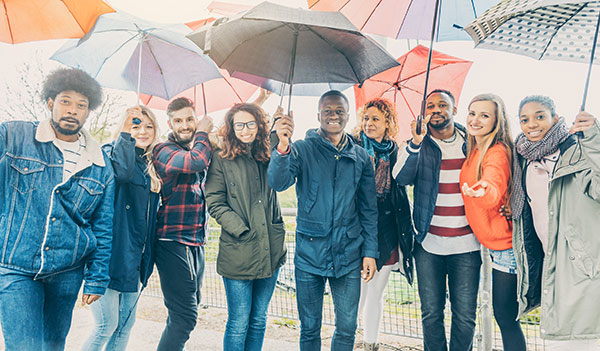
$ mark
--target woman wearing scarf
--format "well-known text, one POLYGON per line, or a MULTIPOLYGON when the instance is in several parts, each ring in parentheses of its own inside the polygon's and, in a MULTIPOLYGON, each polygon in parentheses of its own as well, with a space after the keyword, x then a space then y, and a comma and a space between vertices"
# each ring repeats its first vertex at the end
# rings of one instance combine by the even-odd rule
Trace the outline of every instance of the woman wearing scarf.
POLYGON ((550 98, 543 96, 529 96, 520 101, 519 116, 522 133, 516 138, 511 201, 514 231, 513 246, 517 264, 519 315, 523 314, 541 302, 541 335, 546 341, 546 350, 599 350, 600 325, 600 240, 600 126, 593 116, 583 111, 578 114, 572 128, 568 128, 564 119, 556 114, 554 103, 550 98))
POLYGON ((465 213, 470 226, 480 243, 488 249, 492 260, 492 291, 494 316, 500 328, 504 351, 526 351, 526 341, 519 322, 516 317, 518 313, 516 264, 512 246, 512 224, 498 210, 509 201, 512 151, 513 143, 503 101, 499 96, 491 94, 482 94, 474 97, 469 104, 466 127, 467 133, 467 156, 460 173, 460 181, 464 203, 465 213))
POLYGON ((378 270, 371 281, 361 283, 361 296, 358 311, 362 311, 364 335, 364 350, 378 350, 377 342, 379 326, 383 308, 383 294, 392 269, 398 267, 411 285, 413 271, 412 248, 414 234, 411 219, 410 206, 405 187, 397 184, 391 175, 391 170, 396 161, 398 147, 393 139, 398 131, 397 117, 394 107, 387 99, 375 99, 366 103, 358 114, 358 125, 353 136, 359 145, 366 149, 370 156, 375 170, 378 210, 378 241, 379 257, 376 262, 378 270))

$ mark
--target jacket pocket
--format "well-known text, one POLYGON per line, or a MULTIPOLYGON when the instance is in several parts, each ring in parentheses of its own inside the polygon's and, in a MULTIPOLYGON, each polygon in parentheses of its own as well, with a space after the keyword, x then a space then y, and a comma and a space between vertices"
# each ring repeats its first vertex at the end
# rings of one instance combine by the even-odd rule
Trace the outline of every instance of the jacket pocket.
POLYGON ((563 232, 566 239, 568 248, 567 257, 576 269, 585 275, 587 278, 592 279, 597 275, 598 268, 595 260, 589 253, 583 241, 579 235, 572 230, 568 230, 563 232))
POLYGON ((307 236, 314 237, 324 237, 328 235, 329 229, 325 230, 324 225, 320 222, 313 221, 305 219, 297 218, 297 232, 307 236))
POLYGON ((23 194, 31 192, 37 188, 41 180, 39 179, 46 166, 41 162, 29 159, 16 158, 12 160, 10 165, 13 171, 10 177, 11 179, 11 186, 19 192, 23 194))
POLYGON ((360 236, 362 229, 360 225, 355 225, 353 226, 348 228, 347 230, 347 234, 349 238, 356 238, 360 236))
POLYGON ((303 200, 303 207, 305 212, 308 213, 311 211, 314 206, 316 202, 318 191, 319 186, 318 182, 314 181, 312 181, 308 190, 303 200))
POLYGON ((87 178, 81 178, 77 180, 78 188, 81 189, 77 192, 79 195, 76 199, 75 205, 81 210, 82 214, 86 214, 95 207, 102 195, 104 190, 104 186, 99 182, 93 179, 87 178))

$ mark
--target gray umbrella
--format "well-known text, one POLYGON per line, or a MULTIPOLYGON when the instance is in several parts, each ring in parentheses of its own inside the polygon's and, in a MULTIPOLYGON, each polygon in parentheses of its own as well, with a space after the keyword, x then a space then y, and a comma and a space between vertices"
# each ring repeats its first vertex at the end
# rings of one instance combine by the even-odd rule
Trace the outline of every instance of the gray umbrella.
POLYGON ((188 35, 188 37, 207 53, 219 67, 227 69, 233 76, 237 71, 281 82, 289 83, 289 94, 291 99, 293 84, 306 83, 361 83, 373 75, 398 65, 397 61, 383 48, 373 40, 363 35, 345 16, 338 12, 320 12, 292 8, 264 2, 249 10, 234 17, 221 19, 188 35))
POLYGON ((600 22, 600 1, 546 0, 504 0, 487 11, 468 25, 465 29, 475 42, 477 47, 500 50, 533 57, 539 60, 544 59, 562 60, 589 63, 589 67, 584 92, 582 107, 583 111, 585 105, 592 63, 600 63, 599 57, 594 54, 597 44, 598 29, 600 22))

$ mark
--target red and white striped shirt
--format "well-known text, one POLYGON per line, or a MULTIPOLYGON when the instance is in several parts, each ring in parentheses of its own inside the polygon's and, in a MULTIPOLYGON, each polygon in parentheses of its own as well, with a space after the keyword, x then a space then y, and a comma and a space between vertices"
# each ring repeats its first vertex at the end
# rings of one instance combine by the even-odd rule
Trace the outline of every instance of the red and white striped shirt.
POLYGON ((443 255, 458 254, 480 250, 480 245, 468 224, 465 214, 464 205, 459 182, 460 171, 465 159, 462 148, 464 140, 458 132, 455 140, 449 143, 438 139, 432 138, 438 145, 442 152, 442 158, 439 179, 439 187, 436 205, 430 227, 422 245, 426 251, 434 254, 443 255))

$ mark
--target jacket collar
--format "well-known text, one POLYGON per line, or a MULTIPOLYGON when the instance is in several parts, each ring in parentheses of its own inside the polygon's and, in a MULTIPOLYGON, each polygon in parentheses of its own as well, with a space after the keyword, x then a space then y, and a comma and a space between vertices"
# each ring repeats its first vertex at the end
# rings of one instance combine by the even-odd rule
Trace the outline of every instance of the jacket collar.
POLYGON ((327 139, 319 133, 319 129, 311 129, 307 131, 305 139, 314 139, 320 144, 339 154, 340 156, 349 158, 356 161, 356 156, 355 143, 350 136, 351 135, 346 134, 347 140, 345 147, 342 151, 338 151, 338 149, 334 146, 332 142, 327 139))
MULTIPOLYGON (((82 157, 88 160, 92 163, 103 168, 106 165, 104 159, 100 145, 91 135, 88 131, 82 128, 81 133, 85 139, 86 147, 82 153, 82 157)), ((42 143, 55 142, 57 139, 54 129, 51 124, 49 119, 46 119, 38 124, 35 136, 35 140, 42 143)))

